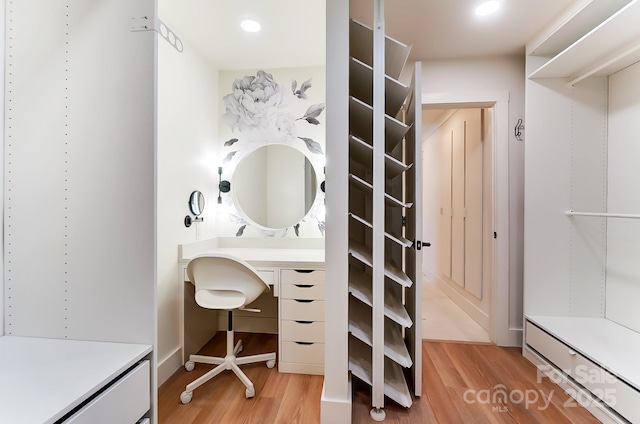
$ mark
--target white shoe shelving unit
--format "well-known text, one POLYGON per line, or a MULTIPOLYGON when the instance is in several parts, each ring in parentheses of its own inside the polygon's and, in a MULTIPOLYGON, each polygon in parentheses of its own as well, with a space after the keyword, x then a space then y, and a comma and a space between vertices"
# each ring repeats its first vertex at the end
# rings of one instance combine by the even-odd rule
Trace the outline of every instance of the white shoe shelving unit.
POLYGON ((410 47, 384 35, 383 1, 375 0, 373 28, 352 19, 350 23, 349 100, 349 277, 349 372, 371 387, 371 417, 379 422, 384 419, 384 405, 387 398, 407 408, 412 405, 414 395, 421 395, 421 355, 420 268, 421 229, 420 144, 421 66, 415 64, 414 79, 409 86, 398 81, 408 59, 410 47))

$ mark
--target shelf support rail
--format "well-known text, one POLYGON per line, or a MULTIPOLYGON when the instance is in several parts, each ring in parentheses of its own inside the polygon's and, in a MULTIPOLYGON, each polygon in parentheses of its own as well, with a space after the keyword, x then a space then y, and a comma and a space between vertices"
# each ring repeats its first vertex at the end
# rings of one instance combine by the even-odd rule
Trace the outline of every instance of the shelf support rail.
POLYGON ((131 32, 150 31, 154 31, 157 33, 173 46, 178 52, 183 52, 183 44, 179 37, 163 22, 161 21, 159 17, 140 16, 131 18, 131 32))
POLYGON ((577 212, 570 210, 565 213, 569 217, 577 216, 594 217, 617 218, 636 219, 640 219, 640 214, 633 214, 611 213, 603 213, 581 212, 577 212))

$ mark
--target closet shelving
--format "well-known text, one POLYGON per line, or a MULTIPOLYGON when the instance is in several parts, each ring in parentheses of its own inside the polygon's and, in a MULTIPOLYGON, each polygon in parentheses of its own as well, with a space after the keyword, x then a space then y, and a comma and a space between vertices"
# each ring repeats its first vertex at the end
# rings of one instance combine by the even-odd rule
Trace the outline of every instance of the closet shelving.
POLYGON ((590 408, 596 417, 605 423, 640 422, 640 364, 636 359, 640 351, 640 323, 637 319, 635 299, 640 292, 635 253, 639 244, 637 223, 639 199, 631 176, 620 171, 634 168, 635 148, 626 121, 636 117, 619 118, 620 110, 638 112, 637 94, 640 84, 640 0, 591 0, 527 51, 527 129, 530 142, 526 145, 525 216, 533 217, 525 222, 525 268, 524 291, 525 333, 524 355, 533 362, 544 367, 564 389, 590 408), (598 376, 592 380, 583 378, 585 371, 598 376), (549 191, 550 180, 556 188, 549 191))
POLYGON ((415 170, 415 132, 420 130, 420 123, 408 113, 417 109, 408 103, 420 98, 412 91, 419 90, 415 83, 409 86, 397 81, 408 59, 410 47, 385 35, 381 1, 376 0, 373 29, 352 19, 350 23, 349 102, 349 276, 349 369, 353 376, 371 386, 371 417, 378 421, 384 419, 384 401, 388 398, 405 407, 411 407, 413 400, 410 388, 412 374, 415 394, 420 395, 421 355, 414 342, 419 326, 416 311, 420 296, 415 294, 421 284, 416 284, 415 271, 407 268, 415 264, 415 245, 418 237, 404 226, 405 219, 416 220, 416 216, 408 213, 414 206, 416 197, 409 172, 415 170))
MULTIPOLYGON (((566 77, 573 78, 570 84, 574 84, 590 76, 607 76, 640 60, 640 0, 633 0, 581 37, 568 46, 561 48, 572 39, 568 38, 572 33, 566 33, 561 30, 553 33, 535 50, 536 54, 540 52, 548 52, 552 55, 551 59, 535 70, 530 74, 528 78, 559 78, 566 77), (544 47, 548 45, 552 45, 562 50, 554 51, 544 47)), ((608 9, 603 6, 604 2, 595 2, 601 8, 597 11, 603 13, 608 9)), ((594 12, 594 19, 599 15, 594 12)))

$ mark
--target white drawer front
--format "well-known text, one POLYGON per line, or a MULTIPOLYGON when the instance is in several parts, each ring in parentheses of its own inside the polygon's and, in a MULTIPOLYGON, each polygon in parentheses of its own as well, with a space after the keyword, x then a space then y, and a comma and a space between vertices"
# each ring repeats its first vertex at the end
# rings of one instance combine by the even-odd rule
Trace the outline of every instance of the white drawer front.
POLYGON ((137 423, 150 408, 150 366, 149 361, 144 361, 106 390, 65 421, 65 424, 98 424, 137 423))
POLYGON ((320 365, 324 363, 324 343, 311 343, 289 342, 282 342, 282 350, 280 353, 280 361, 285 362, 293 363, 316 364, 320 365))
POLYGON ((319 321, 315 322, 307 321, 281 321, 281 339, 284 341, 320 342, 324 342, 324 322, 319 321))
POLYGON ((303 301, 291 299, 281 299, 281 305, 280 316, 281 320, 306 321, 324 321, 324 314, 325 302, 321 300, 317 300, 303 301))
POLYGON ((281 272, 281 280, 282 284, 324 284, 325 272, 322 270, 310 270, 310 272, 303 270, 302 272, 294 270, 288 269, 283 269, 281 272))
POLYGON ((324 300, 324 285, 312 284, 308 284, 299 283, 295 284, 283 284, 281 287, 281 291, 280 295, 282 298, 295 299, 301 299, 324 300))
POLYGON ((526 343, 544 356, 558 368, 607 404, 631 422, 640 422, 640 408, 636 405, 640 404, 640 392, 631 387, 590 360, 532 324, 527 321, 526 334, 526 343))

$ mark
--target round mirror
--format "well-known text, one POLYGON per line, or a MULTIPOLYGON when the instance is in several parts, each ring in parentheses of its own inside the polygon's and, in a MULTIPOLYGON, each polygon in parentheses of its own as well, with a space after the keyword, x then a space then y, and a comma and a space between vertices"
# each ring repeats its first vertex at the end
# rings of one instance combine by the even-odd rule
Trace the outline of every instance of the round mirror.
POLYGON ((279 230, 293 226, 301 221, 308 213, 315 201, 317 188, 317 180, 315 170, 308 158, 300 151, 288 145, 274 144, 268 144, 260 147, 245 155, 238 163, 232 178, 233 188, 232 192, 235 205, 237 209, 247 222, 260 228, 270 230, 279 230))
POLYGON ((189 200, 189 204, 190 210, 193 215, 197 217, 203 213, 205 202, 204 196, 201 192, 196 190, 191 193, 189 200))

